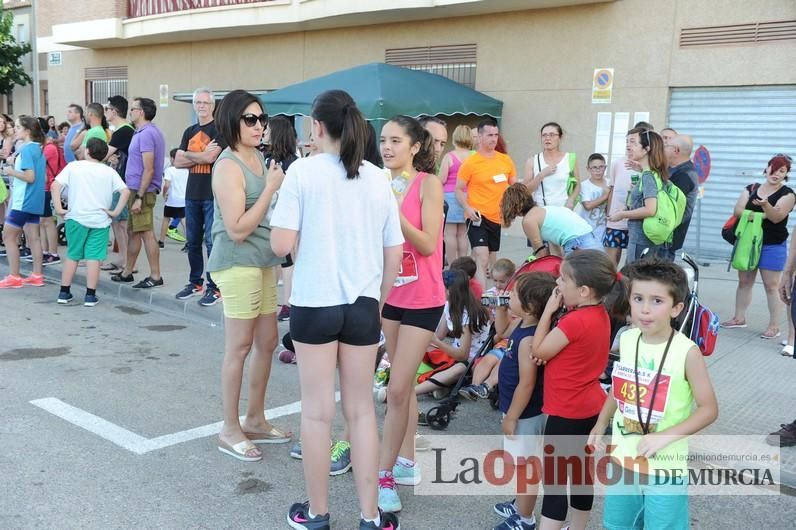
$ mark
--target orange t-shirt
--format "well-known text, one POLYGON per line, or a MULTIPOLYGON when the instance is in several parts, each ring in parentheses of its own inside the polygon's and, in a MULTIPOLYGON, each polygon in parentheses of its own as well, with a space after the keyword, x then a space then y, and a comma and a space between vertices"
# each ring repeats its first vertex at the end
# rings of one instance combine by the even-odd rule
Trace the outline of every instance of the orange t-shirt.
POLYGON ((516 176, 516 169, 511 157, 496 151, 490 159, 477 152, 465 159, 459 169, 458 179, 466 183, 467 187, 467 199, 470 206, 481 213, 483 217, 495 223, 501 224, 500 203, 504 192, 516 176))

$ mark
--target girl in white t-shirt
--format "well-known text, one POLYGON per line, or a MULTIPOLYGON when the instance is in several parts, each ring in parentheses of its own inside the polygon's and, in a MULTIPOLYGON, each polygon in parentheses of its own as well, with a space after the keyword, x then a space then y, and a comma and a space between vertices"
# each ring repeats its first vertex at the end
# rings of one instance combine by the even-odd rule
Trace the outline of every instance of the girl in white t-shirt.
POLYGON ((609 188, 604 178, 606 163, 604 157, 597 152, 589 156, 587 166, 590 178, 581 183, 580 201, 576 209, 585 220, 592 226, 594 236, 599 242, 603 242, 606 226, 606 202, 608 198, 609 188))
POLYGON ((415 394, 420 395, 448 388, 466 371, 467 363, 472 361, 489 338, 490 319, 487 309, 473 296, 469 283, 469 277, 461 270, 450 270, 445 272, 443 277, 446 285, 447 299, 443 312, 443 316, 430 343, 430 350, 440 350, 456 363, 451 366, 435 374, 431 380, 425 380, 415 387, 415 394), (452 342, 446 342, 446 338, 452 338, 452 342))

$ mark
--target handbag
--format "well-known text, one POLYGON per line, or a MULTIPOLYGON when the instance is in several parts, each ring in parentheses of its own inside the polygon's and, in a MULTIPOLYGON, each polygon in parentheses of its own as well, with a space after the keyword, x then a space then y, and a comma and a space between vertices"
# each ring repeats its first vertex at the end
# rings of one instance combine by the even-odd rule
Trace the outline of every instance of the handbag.
MULTIPOLYGON (((734 245, 736 241, 736 237, 735 233, 736 229, 739 219, 739 217, 733 214, 728 219, 723 226, 721 232, 722 238, 730 244, 734 245)), ((761 184, 753 184, 751 192, 750 197, 755 194, 760 185, 761 184)))
POLYGON ((733 268, 739 271, 749 271, 757 269, 763 245, 763 232, 762 225, 764 214, 760 212, 756 212, 749 210, 744 210, 735 230, 736 240, 731 257, 730 263, 733 268))

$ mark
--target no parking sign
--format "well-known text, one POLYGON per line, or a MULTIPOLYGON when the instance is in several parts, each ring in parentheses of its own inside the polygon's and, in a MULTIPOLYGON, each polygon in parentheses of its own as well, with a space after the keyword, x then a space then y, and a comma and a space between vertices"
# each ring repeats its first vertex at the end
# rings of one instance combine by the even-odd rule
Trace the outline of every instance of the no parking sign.
POLYGON ((711 167, 711 158, 708 150, 705 146, 701 145, 694 153, 693 158, 693 162, 698 175, 698 182, 700 186, 704 185, 709 176, 711 167))
POLYGON ((611 103, 612 97, 612 89, 614 74, 614 68, 598 68, 594 70, 593 77, 592 99, 592 103, 611 103))

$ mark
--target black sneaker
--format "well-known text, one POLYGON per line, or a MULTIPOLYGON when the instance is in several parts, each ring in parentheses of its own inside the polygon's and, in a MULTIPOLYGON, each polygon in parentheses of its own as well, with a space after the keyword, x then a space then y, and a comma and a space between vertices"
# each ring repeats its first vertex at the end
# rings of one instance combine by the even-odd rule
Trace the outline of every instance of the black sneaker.
POLYGON ((158 245, 160 249, 164 249, 165 247, 165 243, 162 241, 158 241, 158 245))
POLYGON ((471 391, 478 398, 483 399, 487 399, 489 395, 490 390, 486 383, 481 383, 481 384, 473 387, 471 391))
POLYGON ((206 289, 204 294, 198 302, 199 305, 205 307, 210 307, 216 304, 221 300, 221 296, 220 292, 216 289, 206 289))
POLYGON ((309 501, 302 503, 297 503, 292 505, 287 515, 287 521, 290 527, 297 530, 330 530, 330 518, 328 513, 324 515, 317 515, 311 519, 309 516, 309 501))
POLYGON ((180 291, 174 297, 179 300, 186 300, 194 296, 201 295, 204 289, 202 285, 197 285, 189 283, 180 291))
POLYGON ((394 513, 384 512, 379 508, 379 512, 381 524, 377 526, 372 522, 360 518, 359 530, 399 530, 400 526, 397 517, 394 513))
POLYGON ((55 254, 47 254, 46 256, 45 254, 43 261, 43 265, 49 265, 61 263, 61 260, 59 255, 55 254))
POLYGON ((135 280, 132 274, 125 276, 124 277, 123 272, 119 272, 111 275, 111 280, 115 282, 127 283, 131 283, 135 280))
POLYGON ((788 447, 796 445, 796 421, 788 424, 781 424, 781 429, 768 435, 766 441, 768 444, 773 446, 788 447))
POLYGON ((138 289, 147 289, 155 287, 161 287, 164 285, 163 278, 156 280, 150 277, 145 278, 145 279, 134 285, 131 287, 138 289))
POLYGON ((7 255, 7 251, 4 246, 3 248, 0 248, 0 257, 6 257, 7 255))

